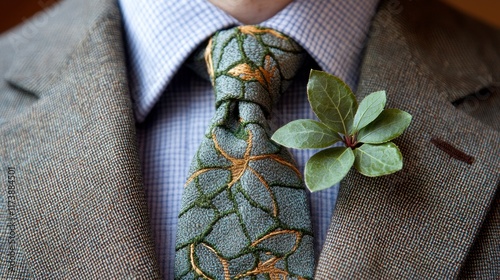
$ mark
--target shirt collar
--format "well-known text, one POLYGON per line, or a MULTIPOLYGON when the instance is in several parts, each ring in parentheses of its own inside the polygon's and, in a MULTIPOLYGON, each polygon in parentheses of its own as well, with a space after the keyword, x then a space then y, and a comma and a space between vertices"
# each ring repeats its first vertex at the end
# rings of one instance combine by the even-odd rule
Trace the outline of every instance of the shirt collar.
MULTIPOLYGON (((119 0, 124 18, 124 22, 129 58, 132 97, 135 105, 134 111, 138 122, 142 122, 154 106, 175 74, 193 51, 203 42, 218 30, 241 24, 236 20, 205 0, 173 0, 151 1, 119 0)), ((353 88, 357 82, 357 71, 360 63, 362 51, 371 20, 375 12, 378 0, 354 0, 348 1, 326 0, 295 0, 276 15, 260 24, 261 26, 273 28, 286 34, 294 39, 306 50, 322 69, 344 79, 353 88)))

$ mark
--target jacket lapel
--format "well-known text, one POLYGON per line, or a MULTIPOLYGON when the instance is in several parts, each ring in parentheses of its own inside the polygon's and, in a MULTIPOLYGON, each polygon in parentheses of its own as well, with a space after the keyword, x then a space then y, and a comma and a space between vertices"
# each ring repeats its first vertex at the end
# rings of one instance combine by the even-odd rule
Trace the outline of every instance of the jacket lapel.
MULTIPOLYGON (((14 65, 8 75, 9 84, 20 90, 33 93, 39 98, 30 108, 0 124, 0 162, 5 166, 15 167, 15 195, 10 197, 16 201, 15 214, 17 218, 15 234, 16 240, 15 249, 19 254, 17 261, 25 260, 24 264, 18 263, 18 267, 28 267, 24 274, 0 269, 7 277, 62 278, 70 279, 83 278, 146 278, 160 278, 148 222, 147 210, 136 147, 135 131, 127 82, 120 14, 115 1, 67 1, 42 15, 29 24, 40 27, 32 36, 24 37, 21 29, 10 36, 12 43, 20 42, 14 65)), ((0 199, 7 200, 6 188, 2 188, 0 199)))
MULTIPOLYGON (((491 206, 500 178, 500 133, 486 119, 480 120, 454 107, 452 103, 499 80, 499 33, 463 17, 437 1, 423 1, 394 5, 393 1, 387 1, 376 16, 365 54, 359 88, 359 98, 375 91, 385 89, 388 94, 388 107, 401 108, 414 116, 410 127, 396 142, 404 156, 404 169, 396 174, 371 179, 351 170, 341 186, 336 207, 316 274, 316 279, 347 279, 450 278, 457 277, 491 206)), ((491 100, 477 100, 491 105, 494 95, 491 100)), ((478 103, 478 111, 483 103, 478 103)))

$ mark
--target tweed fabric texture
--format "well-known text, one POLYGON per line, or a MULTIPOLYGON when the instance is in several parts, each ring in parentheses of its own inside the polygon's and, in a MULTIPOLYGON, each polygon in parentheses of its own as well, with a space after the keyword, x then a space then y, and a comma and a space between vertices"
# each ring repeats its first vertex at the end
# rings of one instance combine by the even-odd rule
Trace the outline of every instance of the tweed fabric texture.
MULTIPOLYGON (((0 38, 0 163, 3 173, 10 164, 16 166, 17 186, 16 270, 12 273, 5 264, 9 231, 3 226, 10 220, 5 175, 0 184, 0 279, 88 278, 137 279, 157 279, 159 275, 149 231, 136 152, 133 121, 126 78, 119 14, 113 1, 80 1, 68 0, 0 38)), ((498 52, 500 41, 498 32, 456 13, 436 2, 420 1, 399 6, 390 1, 383 6, 371 31, 360 83, 360 96, 379 89, 388 90, 389 106, 399 107, 414 113, 414 123, 398 142, 405 157, 405 170, 388 178, 369 180, 350 173, 342 188, 331 229, 315 278, 322 279, 433 278, 498 279, 498 216, 498 176, 498 132, 498 118, 486 113, 499 111, 489 97, 473 94, 474 100, 463 111, 449 104, 500 80, 498 52), (473 165, 464 165, 428 143, 432 137, 439 137, 476 158, 473 165)), ((335 30, 335 24, 324 24, 323 17, 352 24, 338 16, 317 16, 305 13, 310 25, 325 32, 335 30)), ((325 49, 326 57, 314 56, 325 65, 330 65, 329 55, 345 49, 342 44, 331 43, 334 47, 325 49)), ((308 31, 311 44, 331 40, 308 31)), ((292 118, 296 107, 283 107, 283 118, 292 118)), ((286 27, 305 27, 301 21, 285 21, 286 27)), ((294 84, 293 96, 305 88, 294 84)), ((323 5, 323 1, 307 1, 312 5, 323 5)), ((175 110, 163 103, 163 111, 175 110)), ((334 63, 324 69, 336 69, 334 63)))
POLYGON ((485 220, 478 235, 475 240, 473 246, 469 252, 466 261, 460 271, 459 278, 464 279, 498 279, 500 274, 500 198, 499 185, 497 188, 497 193, 485 220))
POLYGON ((500 132, 490 125, 493 121, 467 113, 453 106, 453 102, 500 80, 499 32, 467 18, 441 3, 434 1, 405 2, 398 7, 389 1, 383 4, 374 21, 373 32, 368 43, 358 89, 358 99, 376 90, 387 90, 389 107, 401 108, 413 115, 412 125, 396 142, 404 157, 404 170, 392 175, 376 178, 367 178, 351 171, 342 183, 326 242, 319 261, 315 279, 468 279, 498 279, 500 249, 498 245, 498 235, 494 236, 500 226, 498 219, 498 199, 494 199, 500 180, 500 132), (475 159, 472 164, 457 160, 431 143, 431 139, 441 139, 475 159), (430 9, 438 16, 428 15, 430 9))
POLYGON ((195 279, 199 277, 210 279, 235 279, 249 277, 259 277, 301 279, 312 279, 314 264, 313 241, 308 203, 304 185, 299 170, 295 167, 288 151, 270 140, 271 133, 266 118, 271 112, 273 106, 287 87, 303 62, 305 54, 300 46, 284 35, 271 29, 249 26, 243 26, 218 32, 211 38, 205 52, 205 59, 216 97, 216 114, 195 157, 185 186, 179 219, 176 246, 176 279, 195 279))
POLYGON ((22 29, 14 30, 0 41, 1 53, 13 56, 8 65, 9 73, 1 66, 2 77, 7 74, 7 82, 1 82, 0 107, 3 121, 0 125, 0 160, 2 175, 0 196, 1 240, 0 279, 160 279, 149 225, 146 200, 142 188, 140 169, 136 144, 134 122, 126 75, 120 13, 116 4, 110 1, 67 1, 35 19, 40 29, 29 37, 23 37, 22 29), (15 231, 15 266, 12 271, 4 258, 12 251, 2 243, 9 239, 5 231, 5 204, 8 198, 7 167, 16 168, 15 196, 17 221, 15 231), (27 40, 16 50, 16 40, 27 40), (26 100, 23 102, 2 102, 15 95, 11 100, 26 100), (24 106, 16 110, 4 110, 11 106, 24 106), (41 23, 48 24, 52 28, 41 28, 41 23), (75 18, 73 11, 77 11, 83 15, 75 18))

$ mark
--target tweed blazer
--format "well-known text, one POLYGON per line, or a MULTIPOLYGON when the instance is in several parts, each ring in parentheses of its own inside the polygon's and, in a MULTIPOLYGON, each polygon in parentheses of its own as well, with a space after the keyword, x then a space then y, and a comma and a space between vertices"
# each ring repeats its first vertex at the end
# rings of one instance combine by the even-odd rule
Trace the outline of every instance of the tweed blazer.
MULTIPOLYGON (((128 84, 121 16, 116 0, 66 0, 0 37, 0 279, 157 279, 161 277, 154 251, 136 143, 134 122, 128 84)), ((365 50, 357 98, 382 88, 388 93, 388 106, 402 109, 414 115, 411 127, 396 141, 404 157, 404 169, 398 173, 378 178, 368 178, 351 171, 342 183, 326 242, 317 265, 315 279, 499 279, 500 273, 500 90, 500 32, 464 16, 439 2, 430 0, 410 1, 391 0, 381 4, 373 23, 365 50)))

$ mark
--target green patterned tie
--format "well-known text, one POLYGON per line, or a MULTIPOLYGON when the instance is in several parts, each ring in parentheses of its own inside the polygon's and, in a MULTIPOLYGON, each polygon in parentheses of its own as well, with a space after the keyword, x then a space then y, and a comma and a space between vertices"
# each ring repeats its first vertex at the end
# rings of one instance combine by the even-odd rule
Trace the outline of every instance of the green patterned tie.
POLYGON ((301 65, 305 54, 300 46, 284 35, 273 30, 252 26, 243 26, 216 33, 209 43, 205 52, 205 58, 216 97, 216 114, 194 159, 185 186, 179 218, 176 246, 175 277, 181 279, 312 279, 314 264, 313 241, 308 204, 302 178, 287 150, 270 140, 271 133, 267 123, 272 108, 301 65))

